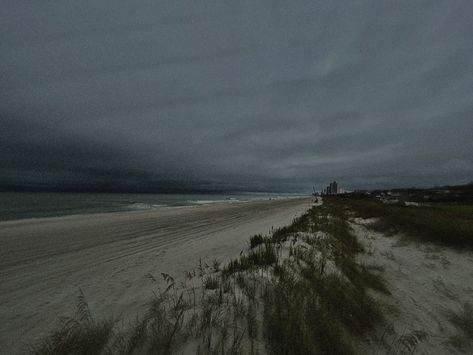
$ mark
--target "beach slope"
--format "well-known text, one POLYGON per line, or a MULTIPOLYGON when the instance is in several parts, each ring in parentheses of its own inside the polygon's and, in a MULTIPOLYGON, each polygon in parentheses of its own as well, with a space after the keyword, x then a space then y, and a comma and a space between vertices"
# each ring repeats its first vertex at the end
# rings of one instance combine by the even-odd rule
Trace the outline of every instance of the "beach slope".
POLYGON ((27 345, 44 336, 57 324, 59 317, 73 314, 79 289, 83 291, 93 312, 102 316, 134 316, 142 310, 157 285, 154 279, 160 279, 160 273, 167 273, 179 277, 197 265, 200 258, 209 262, 215 259, 224 260, 237 256, 247 246, 248 236, 259 233, 268 233, 271 229, 290 224, 293 218, 303 213, 311 203, 310 197, 238 203, 224 203, 188 208, 172 208, 148 211, 112 213, 0 222, 0 313, 2 317, 0 324, 0 334, 1 354, 23 353, 27 345))

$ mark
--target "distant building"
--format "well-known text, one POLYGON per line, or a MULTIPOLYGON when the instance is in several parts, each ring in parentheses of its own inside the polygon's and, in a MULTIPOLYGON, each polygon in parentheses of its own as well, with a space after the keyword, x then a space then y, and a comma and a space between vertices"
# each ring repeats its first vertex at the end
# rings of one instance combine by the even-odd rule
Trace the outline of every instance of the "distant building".
POLYGON ((336 181, 335 181, 330 184, 331 194, 337 194, 339 193, 338 189, 338 185, 336 181))
POLYGON ((323 195, 333 195, 341 193, 337 182, 335 181, 334 181, 328 185, 322 192, 323 195))

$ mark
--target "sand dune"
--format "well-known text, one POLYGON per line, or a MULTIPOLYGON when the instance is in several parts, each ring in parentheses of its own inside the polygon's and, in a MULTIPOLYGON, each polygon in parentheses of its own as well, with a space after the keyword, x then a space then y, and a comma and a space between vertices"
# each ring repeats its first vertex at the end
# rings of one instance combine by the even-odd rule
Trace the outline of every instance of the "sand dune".
MULTIPOLYGON (((465 302, 471 302, 473 295, 473 289, 470 281, 473 276, 473 253, 469 251, 461 251, 450 248, 442 247, 427 243, 420 243, 403 239, 401 235, 385 235, 366 228, 366 224, 374 220, 358 219, 352 226, 360 241, 365 247, 367 252, 363 258, 365 263, 379 265, 384 269, 383 276, 386 280, 391 295, 387 297, 377 296, 390 306, 391 312, 385 312, 386 322, 386 327, 383 331, 385 341, 391 345, 393 353, 399 353, 401 348, 407 351, 410 346, 418 354, 452 354, 460 352, 449 343, 449 336, 455 333, 455 329, 448 318, 449 312, 458 312, 465 302)), ((378 349, 376 353, 384 353, 378 349)))
POLYGON ((108 316, 116 315, 133 316, 143 307, 157 285, 152 279, 152 275, 158 279, 161 272, 179 276, 196 266, 200 257, 209 261, 215 258, 224 260, 235 256, 245 248, 249 235, 268 232, 271 228, 289 224, 295 216, 300 214, 309 206, 311 199, 288 199, 231 204, 220 204, 186 208, 174 208, 149 211, 114 213, 12 221, 0 223, 0 313, 2 317, 0 324, 1 354, 23 353, 25 345, 46 334, 57 322, 59 317, 73 313, 79 288, 83 290, 93 312, 108 316))

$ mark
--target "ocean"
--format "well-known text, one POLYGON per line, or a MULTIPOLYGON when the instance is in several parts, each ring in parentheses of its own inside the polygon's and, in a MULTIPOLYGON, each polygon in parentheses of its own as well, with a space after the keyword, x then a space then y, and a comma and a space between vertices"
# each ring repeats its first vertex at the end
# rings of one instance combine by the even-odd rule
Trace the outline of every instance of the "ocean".
POLYGON ((296 196, 292 194, 258 193, 224 194, 164 194, 106 193, 67 193, 27 192, 0 192, 0 221, 30 218, 35 218, 95 213, 154 209, 163 208, 189 206, 227 202, 239 202, 296 196))

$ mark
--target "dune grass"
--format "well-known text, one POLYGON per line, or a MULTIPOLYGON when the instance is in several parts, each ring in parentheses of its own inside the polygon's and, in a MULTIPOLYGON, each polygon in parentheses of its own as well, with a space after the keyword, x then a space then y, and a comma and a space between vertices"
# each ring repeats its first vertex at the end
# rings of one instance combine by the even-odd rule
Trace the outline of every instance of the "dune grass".
POLYGON ((452 247, 473 249, 473 222, 472 205, 457 204, 440 202, 417 206, 406 206, 399 204, 386 204, 371 197, 351 195, 353 196, 335 196, 326 198, 331 201, 331 203, 348 206, 358 217, 367 218, 375 217, 380 219, 371 227, 384 232, 400 232, 411 238, 413 238, 423 241, 433 242, 452 247))
POLYGON ((262 244, 260 248, 251 250, 246 254, 237 259, 231 260, 228 264, 223 270, 223 276, 231 275, 237 272, 242 272, 272 265, 276 263, 277 257, 274 244, 269 242, 265 242, 267 243, 262 244))
POLYGON ((109 339, 113 337, 115 324, 113 320, 95 320, 92 316, 84 295, 80 289, 77 304, 77 311, 75 317, 64 319, 61 327, 50 336, 32 347, 32 353, 40 355, 55 354, 92 354, 105 354, 110 353, 109 343, 109 339))
POLYGON ((115 320, 97 321, 92 317, 82 293, 79 300, 77 317, 66 321, 48 337, 31 349, 31 354, 167 354, 187 352, 202 354, 254 354, 263 353, 286 354, 355 354, 358 343, 362 342, 375 327, 383 322, 382 308, 368 290, 388 293, 380 271, 357 262, 357 254, 363 251, 348 223, 350 212, 347 207, 329 199, 323 206, 313 207, 289 226, 278 229, 268 236, 257 235, 250 238, 249 250, 224 265, 215 260, 210 266, 201 261, 196 269, 187 273, 185 282, 178 283, 170 275, 162 274, 166 288, 157 291, 145 314, 127 325, 115 320))
POLYGON ((265 242, 265 238, 262 234, 258 234, 251 237, 250 238, 250 249, 252 249, 264 243, 265 242))
POLYGON ((469 303, 465 303, 459 311, 460 312, 449 312, 448 317, 451 322, 454 326, 456 328, 457 332, 451 335, 449 340, 452 345, 459 349, 465 350, 469 348, 473 351, 473 306, 469 303))

